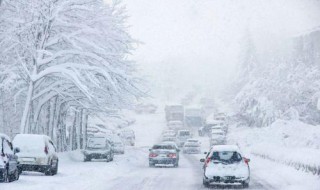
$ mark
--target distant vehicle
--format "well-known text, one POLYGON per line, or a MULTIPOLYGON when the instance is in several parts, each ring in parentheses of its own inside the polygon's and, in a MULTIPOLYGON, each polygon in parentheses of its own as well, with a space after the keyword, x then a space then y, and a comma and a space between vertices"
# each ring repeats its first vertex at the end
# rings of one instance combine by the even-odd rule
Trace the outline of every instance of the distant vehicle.
POLYGON ((59 160, 57 154, 55 145, 49 137, 45 135, 27 134, 19 134, 15 136, 13 142, 14 146, 20 147, 20 152, 17 154, 20 165, 20 172, 25 171, 32 171, 41 172, 47 175, 56 175, 58 171, 58 166, 59 160))
POLYGON ((176 142, 176 137, 174 136, 163 136, 162 139, 163 142, 167 141, 168 142, 176 142))
POLYGON ((179 165, 179 151, 180 151, 174 144, 162 143, 161 144, 157 144, 155 145, 150 149, 149 150, 149 166, 152 167, 156 166, 157 165, 163 165, 168 166, 170 165, 174 167, 178 167, 179 165))
POLYGON ((114 153, 117 154, 124 154, 125 152, 125 144, 119 139, 115 140, 114 141, 114 153))
POLYGON ((211 123, 206 123, 204 126, 199 128, 198 131, 199 136, 203 136, 208 135, 210 138, 210 134, 213 128, 219 128, 225 131, 225 132, 227 131, 227 127, 225 126, 223 121, 214 121, 216 120, 209 122, 211 123))
POLYGON ((166 130, 162 132, 162 135, 165 136, 176 136, 176 131, 174 130, 166 130))
POLYGON ((177 145, 181 147, 182 147, 187 140, 188 139, 192 138, 192 135, 190 131, 188 130, 180 130, 177 132, 176 141, 177 145))
POLYGON ((169 121, 168 124, 168 128, 171 130, 177 131, 178 130, 183 129, 183 122, 181 121, 169 121))
POLYGON ((220 130, 221 131, 212 131, 210 139, 210 146, 217 145, 224 145, 226 142, 226 137, 224 132, 220 130))
POLYGON ((103 136, 94 136, 96 137, 92 137, 88 138, 87 146, 86 147, 84 151, 83 149, 84 158, 84 162, 90 161, 93 159, 105 159, 108 161, 112 161, 114 157, 114 153, 112 149, 111 145, 107 138, 103 136))
POLYGON ((241 154, 239 148, 235 145, 218 145, 211 148, 210 152, 208 154, 207 158, 199 160, 204 163, 204 167, 203 184, 205 187, 209 187, 211 185, 240 185, 245 188, 249 188, 250 176, 250 169, 249 165, 250 159, 244 158, 241 154))
POLYGON ((214 117, 215 119, 216 120, 222 121, 226 121, 226 119, 227 117, 225 113, 217 113, 217 115, 216 113, 214 117))
POLYGON ((187 142, 196 143, 201 144, 201 143, 198 139, 194 139, 190 138, 192 139, 187 139, 187 142))
POLYGON ((19 148, 15 148, 14 150, 10 139, 7 135, 3 134, 0 133, 0 182, 10 182, 18 180, 20 175, 19 171, 19 167, 18 158, 15 154, 19 152, 19 148))
POLYGON ((200 154, 201 152, 201 147, 199 143, 197 142, 186 142, 183 147, 183 153, 188 154, 200 154))
POLYGON ((138 104, 137 106, 136 104, 135 111, 136 113, 140 114, 145 113, 154 114, 156 111, 157 110, 157 106, 153 104, 138 104))
POLYGON ((120 133, 120 136, 125 144, 127 145, 134 146, 135 144, 135 134, 133 130, 131 129, 124 129, 126 130, 122 130, 120 133))
POLYGON ((167 124, 168 123, 171 121, 181 121, 183 124, 184 120, 184 107, 181 105, 167 105, 165 108, 165 112, 167 124))
POLYGON ((186 108, 185 111, 184 123, 186 127, 198 127, 198 128, 203 126, 204 124, 203 111, 199 108, 186 108))

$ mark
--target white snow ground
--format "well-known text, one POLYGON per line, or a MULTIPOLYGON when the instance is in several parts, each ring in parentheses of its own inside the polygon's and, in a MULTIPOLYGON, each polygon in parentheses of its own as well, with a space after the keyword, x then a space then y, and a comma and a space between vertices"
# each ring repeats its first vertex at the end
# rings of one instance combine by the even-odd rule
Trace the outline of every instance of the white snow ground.
MULTIPOLYGON (((133 127, 136 133, 136 147, 127 147, 125 155, 116 155, 114 162, 99 161, 82 163, 82 157, 79 152, 65 153, 60 153, 60 164, 58 176, 44 176, 43 174, 30 172, 22 174, 19 181, 11 183, 0 184, 0 190, 68 190, 72 189, 81 190, 106 190, 110 189, 123 190, 148 190, 152 189, 167 190, 182 190, 205 189, 202 185, 202 173, 201 164, 198 160, 204 155, 182 155, 181 153, 179 168, 149 168, 148 163, 148 149, 154 143, 158 142, 163 128, 165 128, 164 114, 157 114, 153 115, 139 115, 136 117, 137 121, 133 127)), ((256 157, 250 155, 251 161, 251 183, 250 189, 301 189, 319 189, 320 185, 320 181, 318 177, 301 172, 287 166, 275 163, 256 157)), ((204 152, 208 147, 208 139, 204 137, 200 137, 204 152)))

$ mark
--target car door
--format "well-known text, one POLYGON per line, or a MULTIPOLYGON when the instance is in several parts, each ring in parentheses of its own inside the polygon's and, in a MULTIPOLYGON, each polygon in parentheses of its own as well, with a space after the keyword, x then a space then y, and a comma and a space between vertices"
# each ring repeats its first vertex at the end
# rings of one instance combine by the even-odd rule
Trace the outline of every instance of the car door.
POLYGON ((10 174, 14 173, 17 167, 17 157, 14 153, 13 148, 11 142, 10 142, 6 139, 4 139, 3 144, 3 150, 5 155, 6 155, 9 165, 9 172, 10 174))

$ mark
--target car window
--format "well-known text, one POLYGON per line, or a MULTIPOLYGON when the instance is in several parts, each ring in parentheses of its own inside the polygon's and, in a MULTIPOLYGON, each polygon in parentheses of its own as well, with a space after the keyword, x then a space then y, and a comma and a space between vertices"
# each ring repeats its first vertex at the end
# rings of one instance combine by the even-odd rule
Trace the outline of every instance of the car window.
POLYGON ((179 134, 179 136, 190 136, 190 132, 188 131, 180 131, 179 134))
POLYGON ((8 140, 4 139, 3 144, 3 149, 4 153, 11 154, 13 154, 13 151, 12 146, 10 142, 8 140))
POLYGON ((48 148, 49 146, 49 152, 53 152, 51 153, 56 152, 56 149, 52 141, 49 141, 48 148))
POLYGON ((233 162, 238 162, 242 160, 242 159, 241 155, 237 152, 231 151, 221 151, 219 152, 213 152, 212 157, 211 155, 211 160, 216 161, 220 161, 232 163, 233 162))
POLYGON ((174 146, 170 145, 154 145, 152 149, 175 149, 174 146))

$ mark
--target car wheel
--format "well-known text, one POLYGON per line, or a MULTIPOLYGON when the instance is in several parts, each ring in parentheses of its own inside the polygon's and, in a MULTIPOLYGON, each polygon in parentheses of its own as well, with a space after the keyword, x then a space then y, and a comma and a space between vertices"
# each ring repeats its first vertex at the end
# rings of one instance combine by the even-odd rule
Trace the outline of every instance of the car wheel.
POLYGON ((179 162, 177 161, 174 165, 174 167, 177 167, 175 168, 179 167, 179 162))
POLYGON ((110 161, 113 161, 114 157, 114 154, 110 153, 110 161))
POLYGON ((86 157, 85 155, 84 159, 84 163, 85 162, 91 161, 91 158, 90 157, 86 157))
POLYGON ((10 175, 9 176, 9 180, 8 178, 9 182, 15 181, 19 179, 19 172, 17 168, 14 173, 10 175))
POLYGON ((245 188, 249 188, 249 183, 245 182, 243 182, 242 187, 245 188))
POLYGON ((52 172, 52 175, 56 175, 58 172, 58 162, 59 164, 58 159, 55 167, 52 172))
POLYGON ((203 179, 203 183, 204 187, 209 188, 210 186, 210 184, 203 179))
POLYGON ((149 162, 149 167, 155 167, 155 164, 149 162))
POLYGON ((52 160, 50 166, 44 173, 46 176, 50 176, 54 175, 53 172, 53 165, 52 160))
POLYGON ((8 178, 8 170, 6 169, 2 174, 2 180, 0 182, 8 182, 9 181, 8 178))

